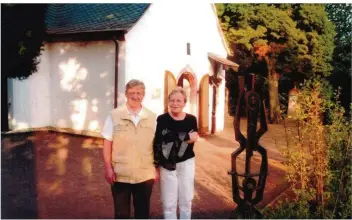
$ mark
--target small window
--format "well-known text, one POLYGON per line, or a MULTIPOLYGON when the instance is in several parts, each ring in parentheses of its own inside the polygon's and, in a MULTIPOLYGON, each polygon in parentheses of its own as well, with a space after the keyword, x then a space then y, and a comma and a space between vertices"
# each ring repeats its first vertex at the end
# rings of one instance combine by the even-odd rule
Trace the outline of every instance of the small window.
POLYGON ((191 55, 191 52, 190 43, 187 43, 187 55, 191 55))

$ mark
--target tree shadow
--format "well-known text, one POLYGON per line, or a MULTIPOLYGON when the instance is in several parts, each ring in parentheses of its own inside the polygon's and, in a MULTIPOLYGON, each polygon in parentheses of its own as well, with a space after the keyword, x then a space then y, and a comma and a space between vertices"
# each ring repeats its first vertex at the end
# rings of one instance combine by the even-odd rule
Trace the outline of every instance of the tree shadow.
POLYGON ((41 133, 36 142, 37 162, 38 167, 37 172, 39 211, 39 218, 72 218, 90 219, 111 218, 113 214, 112 200, 109 187, 104 178, 104 164, 102 158, 101 151, 102 139, 78 135, 66 134, 58 132, 50 132, 48 133, 41 133))
POLYGON ((3 142, 3 136, 2 138, 1 170, 1 205, 1 218, 38 218, 38 212, 36 176, 35 151, 33 141, 26 140, 25 143, 10 147, 3 142))
MULTIPOLYGON (((109 184, 104 180, 104 165, 102 157, 102 139, 56 132, 48 132, 38 131, 24 134, 2 135, 2 153, 1 157, 2 173, 1 197, 2 201, 2 218, 58 218, 62 219, 67 218, 72 219, 76 218, 107 219, 113 218, 113 203, 109 184)), ((193 208, 192 218, 211 218, 222 219, 227 218, 236 206, 234 203, 228 201, 214 190, 221 182, 217 181, 211 186, 195 181, 195 187, 196 195, 193 201, 193 208)), ((162 206, 160 200, 160 185, 156 182, 152 192, 150 216, 155 219, 162 219, 162 206)), ((266 201, 270 201, 278 194, 271 192, 274 187, 279 194, 281 184, 277 183, 282 176, 282 172, 273 168, 267 181, 275 184, 268 184, 266 197, 266 201)), ((258 204, 259 209, 262 204, 258 204)), ((199 173, 195 175, 203 175, 199 173)))

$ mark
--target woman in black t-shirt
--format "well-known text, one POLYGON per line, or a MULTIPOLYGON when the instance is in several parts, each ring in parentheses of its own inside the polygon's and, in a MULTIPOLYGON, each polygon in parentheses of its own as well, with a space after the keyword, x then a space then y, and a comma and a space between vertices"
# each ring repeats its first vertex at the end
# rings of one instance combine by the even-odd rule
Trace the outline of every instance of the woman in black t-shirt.
POLYGON ((194 157, 195 155, 193 150, 194 144, 197 141, 198 135, 197 121, 195 116, 182 112, 187 100, 185 92, 182 88, 178 87, 170 93, 168 98, 170 112, 160 115, 157 119, 157 125, 154 142, 154 155, 155 165, 160 168, 161 203, 162 201, 164 219, 177 219, 176 211, 177 209, 177 201, 179 201, 180 219, 191 219, 191 209, 194 192, 195 162, 194 157))

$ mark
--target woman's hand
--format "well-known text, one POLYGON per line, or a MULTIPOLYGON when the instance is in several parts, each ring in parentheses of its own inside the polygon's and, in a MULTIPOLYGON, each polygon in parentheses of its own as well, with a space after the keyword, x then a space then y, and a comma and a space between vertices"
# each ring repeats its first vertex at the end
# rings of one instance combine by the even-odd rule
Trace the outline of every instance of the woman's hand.
POLYGON ((195 143, 198 139, 199 136, 197 132, 192 130, 189 132, 189 134, 190 140, 186 141, 187 144, 195 143))
POLYGON ((160 178, 160 169, 159 168, 155 168, 155 174, 156 172, 155 176, 155 180, 153 181, 158 182, 160 178))

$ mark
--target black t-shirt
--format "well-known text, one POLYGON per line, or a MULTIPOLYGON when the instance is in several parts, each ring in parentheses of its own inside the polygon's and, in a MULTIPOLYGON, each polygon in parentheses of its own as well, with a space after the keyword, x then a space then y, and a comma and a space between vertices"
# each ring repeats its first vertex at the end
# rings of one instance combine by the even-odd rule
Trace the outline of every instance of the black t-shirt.
POLYGON ((190 114, 185 113, 187 114, 183 120, 174 120, 168 113, 160 115, 157 119, 157 126, 155 134, 154 145, 154 158, 156 166, 160 165, 167 169, 171 170, 175 170, 175 164, 186 160, 194 157, 195 155, 193 149, 195 143, 189 144, 185 143, 190 139, 189 134, 191 130, 198 132, 197 122, 196 117, 190 114))

